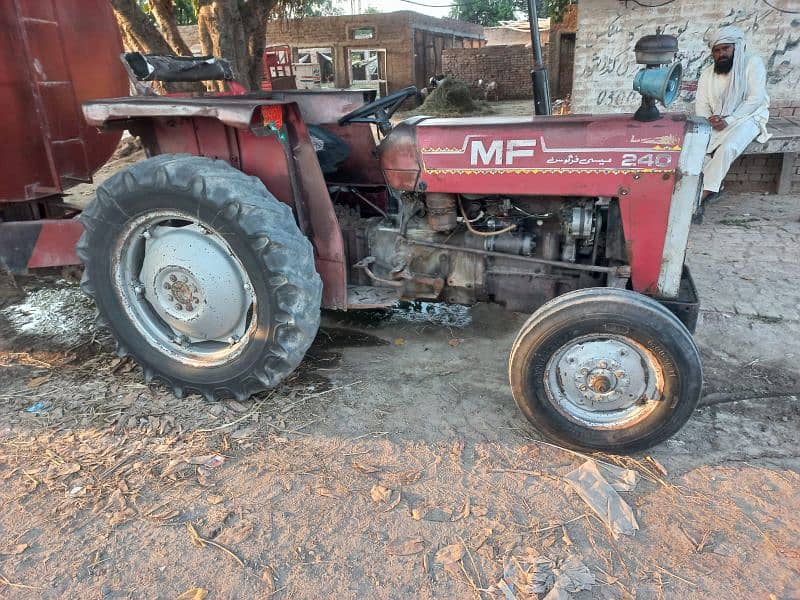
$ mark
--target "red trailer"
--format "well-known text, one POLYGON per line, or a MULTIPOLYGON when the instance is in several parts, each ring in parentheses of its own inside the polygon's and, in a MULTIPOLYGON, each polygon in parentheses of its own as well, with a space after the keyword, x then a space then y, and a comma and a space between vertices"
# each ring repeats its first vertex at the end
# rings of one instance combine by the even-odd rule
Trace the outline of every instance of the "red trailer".
POLYGON ((108 0, 1 0, 0 5, 0 87, 0 103, 4 113, 0 123, 0 135, 3 145, 0 181, 0 265, 14 272, 23 272, 29 268, 76 264, 74 246, 82 230, 77 221, 66 219, 72 213, 59 200, 63 191, 76 183, 90 181, 93 173, 109 159, 121 137, 120 131, 101 132, 86 122, 81 112, 81 102, 92 98, 125 95, 129 89, 128 78, 116 59, 123 46, 108 0))

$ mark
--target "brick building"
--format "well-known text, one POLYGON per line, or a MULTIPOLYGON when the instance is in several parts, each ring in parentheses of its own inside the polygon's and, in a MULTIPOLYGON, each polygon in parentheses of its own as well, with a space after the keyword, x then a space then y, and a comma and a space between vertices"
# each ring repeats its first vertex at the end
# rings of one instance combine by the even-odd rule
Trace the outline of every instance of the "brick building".
MULTIPOLYGON (((445 49, 442 56, 443 73, 465 82, 477 92, 477 80, 495 81, 498 85, 496 97, 501 100, 532 98, 531 70, 533 62, 531 47, 520 44, 514 45, 498 45, 469 49, 445 49)), ((542 47, 545 62, 547 59, 547 46, 542 47)))
MULTIPOLYGON (((718 0, 699 2, 692 0, 676 0, 658 7, 643 7, 635 3, 616 0, 580 0, 579 7, 572 108, 573 112, 591 112, 595 113, 636 110, 641 97, 632 90, 632 81, 640 66, 635 63, 633 46, 640 37, 660 31, 677 37, 679 44, 678 58, 684 67, 684 81, 680 96, 670 109, 692 111, 698 78, 703 68, 711 62, 710 53, 704 39, 705 32, 722 25, 735 24, 746 32, 749 50, 759 53, 767 66, 767 83, 773 116, 800 116, 800 44, 800 20, 797 15, 776 10, 761 0, 742 0, 735 4, 718 0)), ((752 155, 742 157, 733 165, 725 184, 727 189, 770 191, 774 189, 782 155, 752 155)), ((774 0, 770 3, 779 7, 796 7, 797 3, 790 0, 774 0)), ((800 165, 794 164, 794 187, 800 188, 800 165)))
POLYGON ((330 59, 330 73, 326 80, 337 87, 372 85, 379 88, 382 94, 391 93, 410 85, 425 86, 429 78, 442 72, 442 52, 447 48, 476 48, 484 45, 485 41, 482 26, 450 19, 440 19, 409 11, 391 13, 320 17, 306 17, 301 19, 269 21, 267 31, 268 44, 285 44, 291 46, 295 61, 305 60, 307 55, 316 55, 326 62, 330 59))
MULTIPOLYGON (((529 26, 527 20, 485 29, 487 46, 477 49, 445 50, 443 54, 444 72, 473 85, 479 79, 495 80, 498 84, 498 99, 523 99, 532 98, 532 86, 530 72, 533 66, 529 26)), ((539 18, 540 38, 544 63, 548 68, 552 99, 569 98, 572 88, 575 38, 575 30, 577 22, 576 7, 571 5, 560 22, 539 18)))

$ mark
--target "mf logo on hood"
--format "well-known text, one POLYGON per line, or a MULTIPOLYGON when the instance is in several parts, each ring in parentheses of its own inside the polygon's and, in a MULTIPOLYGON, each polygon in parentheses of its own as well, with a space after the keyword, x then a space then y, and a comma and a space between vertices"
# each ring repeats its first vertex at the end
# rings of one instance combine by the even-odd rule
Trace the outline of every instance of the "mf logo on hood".
POLYGON ((470 165, 474 166, 503 165, 509 166, 513 165, 515 159, 534 156, 534 148, 537 144, 537 140, 532 139, 487 140, 488 146, 480 139, 471 139, 470 144, 470 165))

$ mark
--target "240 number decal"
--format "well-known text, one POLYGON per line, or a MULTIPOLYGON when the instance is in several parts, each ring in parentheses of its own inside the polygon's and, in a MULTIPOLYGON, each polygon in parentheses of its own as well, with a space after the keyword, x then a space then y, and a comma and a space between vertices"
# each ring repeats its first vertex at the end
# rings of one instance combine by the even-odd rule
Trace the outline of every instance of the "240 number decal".
POLYGON ((628 153, 623 155, 622 160, 622 167, 646 167, 665 168, 671 166, 672 160, 672 155, 665 153, 660 153, 656 154, 650 153, 642 154, 628 153))

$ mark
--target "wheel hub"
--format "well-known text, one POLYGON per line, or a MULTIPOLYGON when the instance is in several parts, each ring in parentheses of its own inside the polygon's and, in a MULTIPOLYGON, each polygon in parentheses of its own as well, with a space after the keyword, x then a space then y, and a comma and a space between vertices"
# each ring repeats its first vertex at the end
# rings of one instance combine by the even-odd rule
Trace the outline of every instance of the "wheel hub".
POLYGON ((555 402, 566 415, 582 423, 597 426, 618 426, 620 422, 633 418, 637 411, 658 397, 658 378, 645 350, 632 341, 614 336, 595 335, 576 340, 562 347, 549 361, 547 387, 555 402))
POLYGON ((214 341, 225 342, 241 338, 246 328, 248 311, 253 302, 252 287, 246 275, 223 241, 200 226, 192 224, 183 226, 158 225, 150 228, 145 236, 144 253, 139 276, 144 292, 142 299, 171 327, 179 341, 200 342, 214 341))

